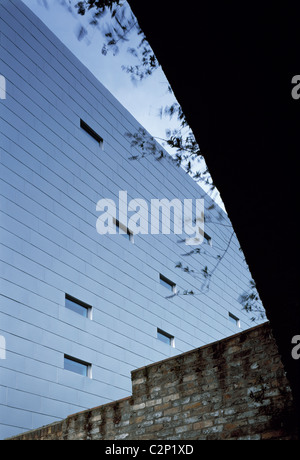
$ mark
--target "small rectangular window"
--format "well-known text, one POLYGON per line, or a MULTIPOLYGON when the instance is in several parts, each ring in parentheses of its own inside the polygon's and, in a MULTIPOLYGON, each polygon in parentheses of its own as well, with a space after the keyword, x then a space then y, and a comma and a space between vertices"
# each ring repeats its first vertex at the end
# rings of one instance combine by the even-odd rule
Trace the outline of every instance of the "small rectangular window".
POLYGON ((130 241, 132 242, 134 241, 133 236, 133 234, 126 226, 119 222, 119 220, 115 219, 113 219, 115 225, 117 230, 117 233, 120 234, 130 241), (123 231, 121 232, 120 233, 120 228, 123 231))
POLYGON ((172 292, 176 292, 176 284, 161 274, 160 275, 160 284, 167 288, 168 289, 172 292))
POLYGON ((238 327, 240 327, 240 322, 239 318, 234 315, 233 314, 229 312, 229 319, 232 323, 238 327))
POLYGON ((81 301, 67 294, 65 296, 65 307, 87 318, 91 319, 91 317, 92 307, 81 301))
POLYGON ((158 328, 157 329, 157 339, 173 347, 175 346, 175 341, 174 336, 173 336, 158 328))
POLYGON ((102 149, 103 147, 103 140, 101 136, 95 131, 86 123, 81 119, 80 120, 80 127, 87 133, 99 144, 102 149))
POLYGON ((91 364, 75 358, 68 355, 64 355, 64 369, 78 374, 86 377, 90 377, 91 379, 91 364))

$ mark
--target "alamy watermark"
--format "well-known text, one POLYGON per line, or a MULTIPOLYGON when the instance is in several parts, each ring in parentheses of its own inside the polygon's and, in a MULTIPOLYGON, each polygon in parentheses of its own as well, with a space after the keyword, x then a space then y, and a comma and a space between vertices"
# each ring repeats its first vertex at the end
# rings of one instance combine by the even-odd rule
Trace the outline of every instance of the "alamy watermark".
POLYGON ((140 234, 170 234, 172 230, 176 235, 182 235, 183 232, 189 236, 185 238, 186 245, 199 245, 203 242, 204 234, 204 199, 195 199, 195 206, 192 199, 185 199, 182 201, 176 198, 169 200, 165 198, 160 199, 150 199, 150 207, 145 199, 139 198, 131 199, 128 204, 128 198, 127 191, 119 191, 118 207, 114 200, 105 198, 98 201, 96 207, 96 211, 102 213, 97 219, 96 226, 97 232, 102 235, 109 234, 125 234, 129 232, 133 235, 140 234), (173 215, 173 223, 171 226, 171 212, 173 215), (118 209, 118 221, 117 218, 117 207, 118 209), (117 221, 120 225, 115 225, 117 221))
POLYGON ((4 76, 2 75, 0 75, 0 99, 6 99, 6 80, 4 76))
POLYGON ((0 359, 6 359, 6 341, 4 336, 0 335, 0 359))
POLYGON ((291 343, 294 345, 295 345, 292 349, 291 354, 293 359, 297 360, 300 359, 300 335, 295 335, 292 339, 291 343))
POLYGON ((292 85, 294 85, 292 89, 291 94, 293 99, 296 100, 300 99, 300 75, 294 75, 292 79, 292 85))

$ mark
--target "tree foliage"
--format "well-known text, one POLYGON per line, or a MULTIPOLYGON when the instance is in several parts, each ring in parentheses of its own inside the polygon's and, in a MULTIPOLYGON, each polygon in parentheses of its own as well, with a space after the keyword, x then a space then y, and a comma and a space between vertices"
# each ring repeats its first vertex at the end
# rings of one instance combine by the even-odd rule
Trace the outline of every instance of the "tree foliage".
MULTIPOLYGON (((138 64, 129 66, 123 65, 123 70, 130 74, 133 80, 141 80, 151 75, 160 66, 136 19, 128 5, 126 0, 81 0, 75 5, 78 13, 83 16, 88 12, 93 11, 89 24, 100 28, 104 36, 104 42, 101 53, 106 54, 111 51, 115 55, 119 53, 119 46, 129 41, 129 34, 133 32, 140 37, 137 47, 128 46, 127 51, 136 57, 138 64), (107 22, 99 21, 107 16, 108 12, 111 21, 107 22)), ((154 156, 158 161, 164 158, 171 159, 178 167, 182 167, 198 182, 209 187, 211 193, 215 188, 196 139, 188 125, 186 118, 180 105, 176 102, 171 105, 160 108, 160 117, 166 116, 170 118, 176 117, 180 128, 173 130, 167 129, 165 139, 160 139, 175 153, 170 157, 165 154, 164 150, 159 148, 155 138, 149 135, 146 130, 140 129, 136 134, 127 133, 127 137, 131 137, 132 146, 139 148, 139 154, 133 155, 130 160, 142 158, 149 154, 154 156), (202 165, 198 169, 197 165, 202 165)), ((83 35, 87 32, 82 26, 78 34, 83 35)), ((172 92, 170 85, 168 90, 172 92)))
POLYGON ((265 317, 265 312, 260 302, 260 300, 256 289, 256 285, 254 280, 250 280, 249 287, 249 289, 239 296, 239 301, 243 307, 243 308, 247 313, 251 313, 253 315, 250 320, 254 321, 257 319, 264 319, 265 317))
MULTIPOLYGON (((105 39, 101 50, 104 55, 111 52, 115 55, 119 53, 120 46, 130 42, 127 51, 130 55, 136 57, 137 65, 123 65, 122 69, 130 75, 133 81, 140 81, 149 76, 158 68, 159 64, 148 42, 130 8, 126 0, 80 0, 76 4, 77 13, 83 16, 91 12, 89 24, 100 29, 105 39), (131 33, 135 34, 138 39, 138 44, 133 47, 129 39, 131 33)), ((186 118, 180 105, 176 102, 169 106, 161 107, 159 114, 162 117, 177 118, 178 128, 174 130, 167 129, 165 139, 159 139, 152 136, 143 128, 134 133, 126 133, 135 152, 129 160, 140 160, 149 155, 153 157, 158 161, 168 161, 183 169, 196 181, 201 185, 208 186, 211 193, 215 190, 215 186, 207 168, 199 146, 187 122, 186 118), (159 145, 158 140, 169 147, 173 153, 169 154, 159 145)), ((195 255, 210 257, 215 261, 211 270, 205 265, 197 271, 179 261, 175 266, 201 282, 199 293, 191 289, 186 289, 173 294, 169 298, 179 295, 200 295, 208 291, 213 275, 224 258, 230 246, 234 233, 233 231, 224 246, 214 254, 202 247, 193 249, 187 253, 183 254, 183 257, 195 255)), ((239 301, 245 311, 253 315, 251 320, 263 319, 265 314, 256 289, 255 282, 251 280, 248 290, 239 296, 239 301)), ((88 32, 82 25, 78 33, 79 40, 88 32)), ((220 212, 215 225, 227 225, 222 222, 222 216, 220 212)), ((172 92, 170 85, 168 90, 172 92)), ((215 206, 211 205, 210 210, 215 206)))
MULTIPOLYGON (((133 80, 141 80, 150 75, 159 67, 158 61, 129 6, 126 0, 81 0, 75 6, 79 15, 83 16, 88 12, 92 13, 89 24, 100 29, 104 37, 104 43, 102 47, 102 54, 106 55, 109 51, 115 55, 119 53, 119 47, 123 44, 129 41, 129 36, 133 31, 139 39, 136 46, 128 46, 127 52, 137 58, 137 65, 126 65, 122 66, 123 70, 130 74, 133 80)), ((82 27, 79 33, 84 35, 87 31, 82 27)))

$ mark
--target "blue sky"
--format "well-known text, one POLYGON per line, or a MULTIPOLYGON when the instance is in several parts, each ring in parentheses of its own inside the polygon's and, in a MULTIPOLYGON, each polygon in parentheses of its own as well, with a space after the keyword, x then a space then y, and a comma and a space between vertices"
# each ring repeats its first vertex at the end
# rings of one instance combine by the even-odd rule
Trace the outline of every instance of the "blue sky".
MULTIPOLYGON (((139 44, 134 33, 130 36, 131 42, 123 44, 120 48, 120 53, 114 57, 110 51, 105 57, 101 52, 104 41, 101 33, 97 28, 87 27, 88 33, 80 42, 77 38, 77 34, 81 25, 87 26, 87 18, 78 15, 74 8, 68 11, 69 0, 22 0, 47 26, 121 103, 147 130, 151 135, 157 138, 165 138, 165 130, 169 128, 173 129, 178 128, 178 123, 174 120, 158 117, 159 109, 163 106, 170 105, 177 100, 168 91, 168 82, 161 68, 157 69, 150 77, 134 84, 129 75, 122 70, 121 66, 130 63, 133 58, 127 51, 128 46, 139 44)), ((212 197, 224 209, 218 193, 215 191, 212 197)), ((71 0, 72 5, 76 4, 78 0, 71 0)), ((136 60, 131 62, 136 65, 136 60)))
MULTIPOLYGON (((168 82, 161 69, 156 70, 151 77, 134 85, 129 76, 120 67, 129 60, 130 56, 126 50, 129 45, 121 46, 119 55, 114 56, 109 52, 106 56, 102 55, 101 51, 104 40, 100 31, 93 27, 89 27, 87 36, 79 42, 76 35, 81 24, 85 25, 87 21, 73 10, 73 14, 69 12, 66 7, 68 0, 46 0, 47 8, 44 0, 22 0, 58 37, 99 80, 153 136, 165 137, 165 127, 170 125, 169 120, 165 124, 157 115, 160 107, 174 102, 174 97, 167 92, 168 82)), ((130 37, 134 42, 134 35, 130 37)), ((72 0, 72 5, 77 2, 72 0)))

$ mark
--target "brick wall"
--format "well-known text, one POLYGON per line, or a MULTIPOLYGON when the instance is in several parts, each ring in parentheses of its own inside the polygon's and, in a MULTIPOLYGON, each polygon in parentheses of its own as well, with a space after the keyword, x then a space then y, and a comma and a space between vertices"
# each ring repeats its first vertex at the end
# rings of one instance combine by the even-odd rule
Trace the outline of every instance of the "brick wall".
POLYGON ((72 415, 61 421, 24 434, 16 437, 23 440, 30 439, 61 439, 150 440, 251 439, 255 440, 274 439, 286 440, 297 439, 296 427, 292 396, 270 327, 269 322, 214 343, 142 368, 132 372, 132 396, 104 405, 72 415))

